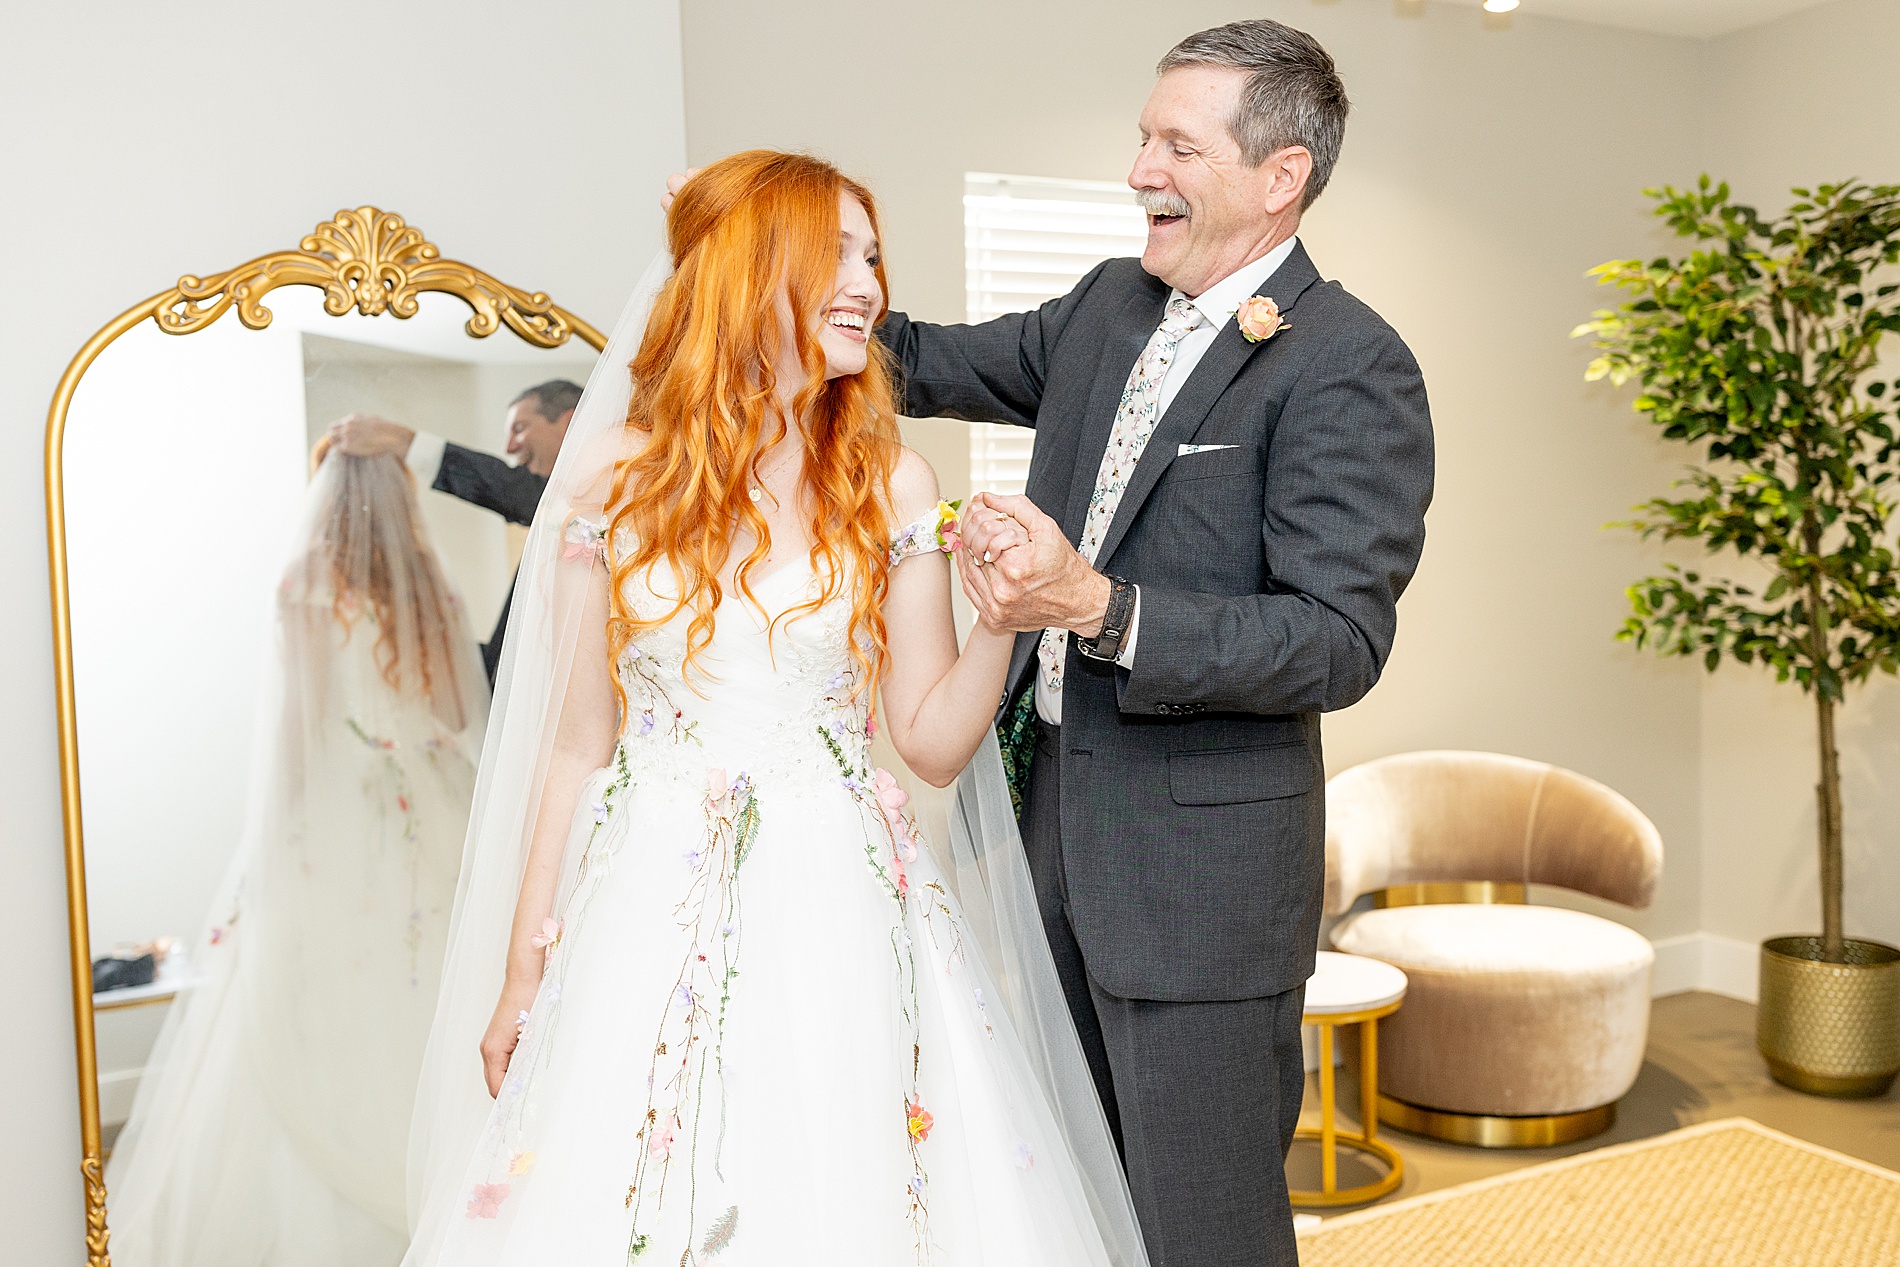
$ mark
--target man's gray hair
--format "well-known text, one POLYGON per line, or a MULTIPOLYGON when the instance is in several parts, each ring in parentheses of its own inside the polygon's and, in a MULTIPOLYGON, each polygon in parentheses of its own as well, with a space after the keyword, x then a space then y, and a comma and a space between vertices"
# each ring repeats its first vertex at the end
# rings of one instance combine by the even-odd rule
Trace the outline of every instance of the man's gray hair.
POLYGON ((510 402, 510 406, 531 400, 536 411, 551 422, 557 422, 562 415, 577 406, 583 393, 582 387, 570 381, 558 379, 527 387, 510 402))
POLYGON ((1295 145, 1305 147, 1313 158, 1301 208, 1309 207, 1327 185, 1341 149, 1350 102, 1330 54, 1311 36, 1268 18, 1236 22, 1199 32, 1181 41, 1158 63, 1157 74, 1190 66, 1222 66, 1249 72, 1230 129, 1247 164, 1256 166, 1281 149, 1295 145))

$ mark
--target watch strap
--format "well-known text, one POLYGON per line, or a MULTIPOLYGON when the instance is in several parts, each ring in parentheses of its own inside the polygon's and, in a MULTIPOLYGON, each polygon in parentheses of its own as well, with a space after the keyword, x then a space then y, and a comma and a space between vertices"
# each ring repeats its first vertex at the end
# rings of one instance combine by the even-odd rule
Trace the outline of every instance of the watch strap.
POLYGON ((1109 575, 1111 588, 1100 632, 1093 638, 1077 638, 1077 651, 1092 659, 1112 662, 1118 657, 1135 610, 1137 587, 1126 579, 1109 575))

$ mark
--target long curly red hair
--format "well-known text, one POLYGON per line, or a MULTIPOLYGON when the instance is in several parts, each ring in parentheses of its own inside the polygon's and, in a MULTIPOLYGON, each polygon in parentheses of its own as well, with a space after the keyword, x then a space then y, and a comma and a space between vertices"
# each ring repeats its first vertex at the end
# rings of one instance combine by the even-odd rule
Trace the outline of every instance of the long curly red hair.
MULTIPOLYGON (((413 477, 397 459, 349 457, 339 452, 336 491, 318 521, 311 553, 301 564, 308 581, 322 581, 331 594, 331 613, 348 640, 366 607, 376 631, 374 655, 382 677, 393 692, 402 693, 408 673, 444 724, 458 732, 467 724, 453 636, 458 626, 457 600, 434 552, 424 541, 413 477), (380 527, 410 544, 400 563, 389 557, 366 512, 372 500, 362 489, 379 476, 400 481, 405 494, 398 500, 380 499, 375 504, 393 508, 400 521, 380 527), (415 664, 403 665, 398 635, 404 629, 412 630, 415 664)), ((311 456, 312 476, 332 453, 328 435, 318 439, 311 456)))
MULTIPOLYGON (((634 384, 627 424, 650 435, 638 452, 616 464, 609 501, 610 539, 637 542, 631 553, 613 560, 609 636, 610 663, 617 664, 628 643, 689 608, 688 662, 711 642, 724 591, 720 578, 742 524, 756 543, 733 571, 732 583, 757 608, 748 577, 770 551, 770 527, 749 496, 760 452, 788 434, 774 405, 779 387, 774 363, 782 342, 775 299, 786 288, 804 380, 793 397, 793 415, 804 420, 805 449, 801 491, 810 511, 811 560, 822 592, 779 618, 815 608, 850 589, 850 641, 860 669, 854 690, 874 694, 887 643, 880 607, 889 582, 890 480, 901 450, 888 354, 874 337, 865 371, 828 380, 816 326, 835 292, 839 255, 841 194, 855 198, 878 233, 877 207, 869 191, 822 159, 756 149, 733 155, 700 170, 678 193, 668 217, 668 242, 676 270, 657 298, 640 349, 629 366, 634 384), (642 620, 625 601, 627 578, 662 562, 671 569, 679 599, 666 615, 642 620)), ((889 296, 881 259, 874 265, 881 291, 889 296)))

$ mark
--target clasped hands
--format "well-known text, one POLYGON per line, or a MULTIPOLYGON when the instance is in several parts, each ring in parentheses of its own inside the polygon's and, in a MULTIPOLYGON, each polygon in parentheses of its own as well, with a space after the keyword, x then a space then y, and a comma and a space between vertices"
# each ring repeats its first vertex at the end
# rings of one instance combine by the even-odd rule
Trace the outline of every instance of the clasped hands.
POLYGON ((1099 634, 1110 594, 1110 582, 1081 556, 1056 523, 1025 496, 979 493, 970 499, 959 526, 960 546, 955 555, 960 580, 980 619, 993 629, 1030 633, 1049 628, 1065 629, 1089 639, 1099 634))

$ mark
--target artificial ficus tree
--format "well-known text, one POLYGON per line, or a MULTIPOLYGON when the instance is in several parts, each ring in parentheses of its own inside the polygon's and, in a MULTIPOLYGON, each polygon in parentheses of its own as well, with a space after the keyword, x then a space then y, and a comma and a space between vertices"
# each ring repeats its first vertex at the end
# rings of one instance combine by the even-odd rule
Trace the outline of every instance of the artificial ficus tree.
POLYGON ((1703 177, 1694 191, 1648 190, 1660 218, 1694 245, 1683 259, 1613 260, 1592 273, 1632 298, 1579 327, 1600 349, 1586 376, 1641 384, 1634 406, 1670 439, 1700 450, 1703 459, 1669 496, 1643 503, 1628 526, 1653 539, 1699 541, 1711 556, 1727 554, 1759 564, 1767 583, 1746 584, 1674 565, 1629 587, 1632 612, 1617 637, 1668 655, 1699 656, 1711 671, 1725 658, 1771 666, 1779 680, 1796 682, 1815 701, 1820 772, 1817 787, 1824 958, 1839 963, 1844 956, 1842 795, 1835 717, 1848 685, 1900 668, 1900 567, 1890 533, 1900 461, 1895 432, 1900 382, 1879 377, 1881 340, 1900 328, 1900 279, 1889 271, 1900 259, 1900 187, 1849 182, 1793 191, 1797 201, 1772 220, 1731 200, 1729 188, 1703 177))

